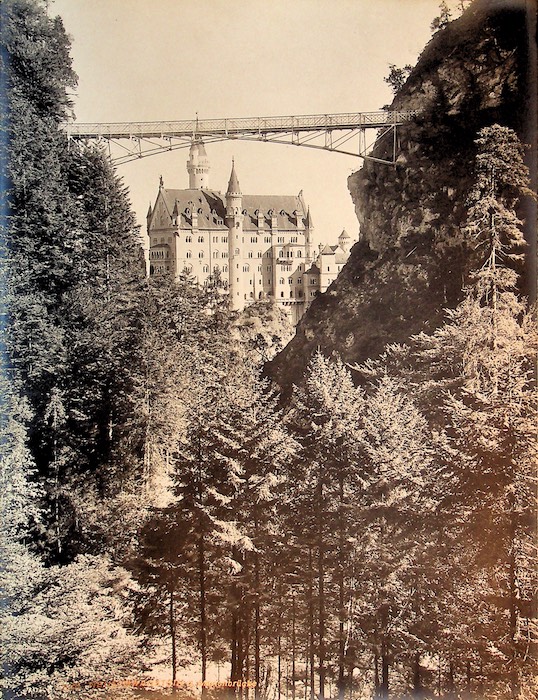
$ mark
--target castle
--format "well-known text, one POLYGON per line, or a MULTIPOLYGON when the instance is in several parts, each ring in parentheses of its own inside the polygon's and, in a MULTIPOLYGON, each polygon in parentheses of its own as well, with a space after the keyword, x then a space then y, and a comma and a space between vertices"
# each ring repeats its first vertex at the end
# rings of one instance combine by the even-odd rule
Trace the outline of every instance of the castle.
POLYGON ((297 196, 251 195, 242 194, 233 161, 226 195, 208 188, 210 163, 202 140, 192 140, 187 166, 189 189, 166 189, 161 179, 155 206, 150 205, 147 217, 147 230, 149 238, 149 274, 190 275, 200 285, 216 284, 229 294, 230 309, 240 310, 257 300, 270 299, 283 308, 295 325, 315 296, 325 291, 336 277, 349 257, 350 236, 344 231, 339 235, 338 245, 314 247, 312 218, 300 192, 297 196))

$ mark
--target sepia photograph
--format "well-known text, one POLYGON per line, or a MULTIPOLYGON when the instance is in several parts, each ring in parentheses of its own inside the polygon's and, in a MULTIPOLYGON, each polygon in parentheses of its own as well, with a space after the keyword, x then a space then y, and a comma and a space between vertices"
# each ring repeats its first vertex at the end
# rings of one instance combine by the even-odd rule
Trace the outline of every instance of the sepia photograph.
POLYGON ((538 73, 537 0, 0 0, 0 348, 0 689, 11 700, 538 700, 538 476, 537 307, 538 73))

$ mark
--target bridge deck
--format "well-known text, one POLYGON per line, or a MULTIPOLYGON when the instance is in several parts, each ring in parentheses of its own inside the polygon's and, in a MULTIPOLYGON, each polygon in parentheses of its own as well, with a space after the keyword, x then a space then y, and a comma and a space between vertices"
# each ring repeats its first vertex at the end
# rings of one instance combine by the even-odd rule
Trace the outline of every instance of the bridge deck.
POLYGON ((64 127, 69 137, 75 139, 146 139, 202 136, 222 136, 226 138, 249 134, 262 136, 271 134, 321 131, 330 132, 338 130, 375 129, 399 125, 411 120, 418 114, 414 111, 381 111, 371 112, 288 116, 233 118, 172 121, 121 123, 68 123, 64 127))

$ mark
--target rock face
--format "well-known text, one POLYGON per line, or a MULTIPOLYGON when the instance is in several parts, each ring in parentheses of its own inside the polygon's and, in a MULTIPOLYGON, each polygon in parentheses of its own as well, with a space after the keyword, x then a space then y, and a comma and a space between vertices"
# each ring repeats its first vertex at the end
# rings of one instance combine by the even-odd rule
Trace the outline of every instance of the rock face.
MULTIPOLYGON (((534 41, 536 4, 531 0, 476 0, 463 16, 435 34, 423 52, 408 79, 391 104, 391 109, 420 109, 420 116, 412 123, 398 129, 397 160, 395 167, 367 160, 361 170, 351 175, 348 184, 361 227, 361 237, 342 272, 326 293, 317 298, 299 324, 295 338, 267 367, 267 372, 287 394, 293 383, 299 383, 312 352, 319 348, 327 355, 338 354, 347 362, 359 362, 379 354, 387 343, 404 342, 414 333, 433 330, 444 318, 444 309, 458 304, 474 259, 472 247, 460 232, 466 214, 465 203, 472 180, 476 136, 481 127, 497 123, 514 128, 524 142, 531 143, 530 158, 535 154, 536 96, 534 41)), ((391 133, 376 142, 372 156, 392 159, 393 137, 391 133)), ((523 213, 534 224, 531 203, 523 213)), ((528 225, 529 240, 535 227, 528 225)))

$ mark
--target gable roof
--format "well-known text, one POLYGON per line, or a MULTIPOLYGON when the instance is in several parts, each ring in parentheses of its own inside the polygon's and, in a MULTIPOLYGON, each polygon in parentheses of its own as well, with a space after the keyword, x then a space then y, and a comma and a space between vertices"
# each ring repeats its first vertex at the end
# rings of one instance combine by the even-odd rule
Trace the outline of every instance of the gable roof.
MULTIPOLYGON (((175 209, 179 218, 178 225, 182 228, 189 229, 192 225, 192 210, 198 211, 198 229, 227 229, 225 221, 226 211, 225 198, 220 192, 202 189, 186 189, 180 190, 163 188, 157 196, 162 196, 171 220, 175 209)), ((263 215, 266 231, 270 233, 271 217, 270 212, 274 212, 278 230, 293 231, 298 230, 295 212, 299 212, 299 220, 304 219, 306 215, 301 198, 297 196, 263 195, 242 195, 242 205, 244 217, 243 228, 244 232, 258 231, 258 211, 263 215)))

